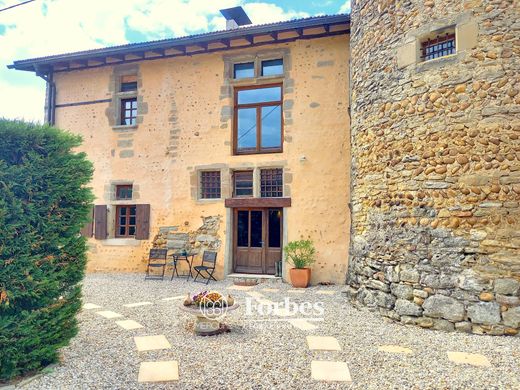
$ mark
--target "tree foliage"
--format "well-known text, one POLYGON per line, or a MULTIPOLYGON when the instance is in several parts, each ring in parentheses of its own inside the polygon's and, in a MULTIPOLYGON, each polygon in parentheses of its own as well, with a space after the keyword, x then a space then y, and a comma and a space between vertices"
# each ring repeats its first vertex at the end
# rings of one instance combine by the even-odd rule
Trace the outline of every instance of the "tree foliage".
POLYGON ((73 151, 81 142, 81 138, 52 127, 0 119, 0 380, 5 380, 40 368, 57 360, 59 348, 67 344, 77 332, 76 314, 81 307, 80 286, 86 263, 86 241, 79 233, 82 226, 89 220, 93 196, 87 185, 91 180, 93 169, 85 154, 73 151))

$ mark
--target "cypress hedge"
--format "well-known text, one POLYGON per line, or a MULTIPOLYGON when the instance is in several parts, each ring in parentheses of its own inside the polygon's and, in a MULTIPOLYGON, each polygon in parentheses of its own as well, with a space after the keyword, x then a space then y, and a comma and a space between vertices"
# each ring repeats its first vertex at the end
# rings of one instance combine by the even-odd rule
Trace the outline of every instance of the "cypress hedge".
POLYGON ((0 382, 30 372, 57 361, 59 348, 67 344, 76 333, 78 328, 75 317, 81 306, 81 285, 86 263, 86 239, 80 236, 80 229, 89 220, 93 195, 87 186, 92 177, 93 167, 84 154, 73 150, 82 143, 80 137, 51 127, 0 118, 0 382))

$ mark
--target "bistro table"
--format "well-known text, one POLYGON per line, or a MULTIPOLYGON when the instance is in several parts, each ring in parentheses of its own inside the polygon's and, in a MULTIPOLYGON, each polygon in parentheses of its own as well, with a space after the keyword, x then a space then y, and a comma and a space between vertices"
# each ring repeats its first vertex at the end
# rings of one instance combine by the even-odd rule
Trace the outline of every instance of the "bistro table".
POLYGON ((178 277, 182 277, 186 276, 187 281, 191 277, 193 278, 192 272, 192 268, 194 259, 198 252, 175 252, 171 254, 173 261, 168 264, 173 266, 173 270, 171 280, 173 280, 175 273, 178 277), (180 261, 184 261, 188 264, 189 272, 185 275, 179 275, 177 265, 180 261))

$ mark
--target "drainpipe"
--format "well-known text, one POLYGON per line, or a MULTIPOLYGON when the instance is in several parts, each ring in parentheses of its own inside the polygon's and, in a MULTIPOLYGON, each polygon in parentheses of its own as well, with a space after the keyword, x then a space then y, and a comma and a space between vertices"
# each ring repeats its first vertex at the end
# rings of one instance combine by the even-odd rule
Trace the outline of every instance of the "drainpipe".
POLYGON ((46 81, 46 99, 45 103, 46 109, 45 119, 47 124, 51 125, 51 126, 55 124, 55 117, 56 95, 56 87, 53 78, 53 74, 52 69, 46 73, 41 72, 39 69, 36 69, 36 74, 44 80, 46 81))

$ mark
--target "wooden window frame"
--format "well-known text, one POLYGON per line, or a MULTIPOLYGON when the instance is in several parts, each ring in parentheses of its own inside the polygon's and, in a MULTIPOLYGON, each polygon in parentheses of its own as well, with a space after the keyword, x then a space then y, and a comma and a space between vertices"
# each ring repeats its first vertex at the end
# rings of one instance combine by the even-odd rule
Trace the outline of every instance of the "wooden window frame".
POLYGON ((118 200, 129 200, 133 199, 133 185, 131 184, 123 184, 119 185, 115 185, 115 199, 118 200), (122 189, 128 189, 128 187, 131 191, 131 196, 128 198, 120 197, 119 194, 119 190, 122 189))
POLYGON ((200 188, 199 193, 199 199, 204 200, 216 200, 222 198, 222 175, 220 170, 208 170, 204 171, 200 171, 199 176, 199 184, 200 188), (205 176, 209 174, 218 174, 218 191, 218 196, 212 196, 212 190, 215 190, 217 187, 213 188, 212 189, 211 176, 208 180, 210 181, 205 182, 205 176))
MULTIPOLYGON (((133 126, 137 125, 137 97, 130 97, 126 98, 122 98, 120 101, 120 125, 123 126, 133 126), (132 116, 132 114, 129 115, 131 116, 126 116, 126 102, 130 102, 129 101, 135 102, 135 104, 136 116, 132 116), (134 123, 127 124, 125 119, 130 119, 130 123, 133 120, 134 123)), ((130 112, 134 111, 131 107, 130 112)))
POLYGON ((262 168, 260 171, 260 198, 278 198, 283 197, 283 168, 262 168), (281 182, 279 190, 275 189, 278 185, 271 182, 263 181, 269 178, 272 179, 274 174, 278 174, 278 171, 281 178, 281 182), (276 192, 276 196, 271 195, 276 192), (276 171, 276 173, 272 173, 270 172, 276 171), (264 174, 267 176, 264 179, 264 174))
POLYGON ((238 170, 233 172, 233 197, 236 198, 249 198, 254 196, 254 171, 252 170, 238 170), (243 174, 247 173, 251 175, 251 194, 249 195, 237 195, 236 188, 237 179, 237 175, 243 174))
POLYGON ((135 238, 137 230, 137 205, 116 205, 116 214, 115 233, 115 237, 120 238, 135 238), (126 223, 123 225, 120 224, 121 211, 123 208, 127 209, 126 219, 126 223), (134 216, 135 220, 135 224, 130 224, 131 211, 130 211, 133 206, 135 208, 135 212, 134 216), (120 227, 125 226, 125 234, 120 234, 120 227), (134 235, 129 235, 130 227, 134 227, 134 235))
POLYGON ((283 57, 278 58, 260 59, 259 72, 259 76, 262 77, 279 77, 283 76, 285 70, 284 67, 284 61, 283 57), (269 75, 264 75, 264 63, 267 62, 271 62, 274 61, 281 61, 282 71, 281 73, 269 75))
POLYGON ((270 84, 264 84, 244 86, 234 88, 234 107, 233 130, 233 151, 235 155, 261 154, 278 153, 282 153, 283 151, 284 128, 283 113, 283 83, 272 83, 270 84), (263 107, 273 107, 276 106, 280 106, 281 111, 280 120, 280 148, 274 148, 262 149, 261 144, 262 127, 261 126, 261 111, 263 107), (238 150, 238 110, 246 108, 256 108, 256 124, 257 130, 256 145, 256 149, 248 149, 238 150), (238 104, 238 93, 241 91, 246 90, 270 88, 271 87, 280 87, 280 100, 266 102, 256 103, 238 104))

